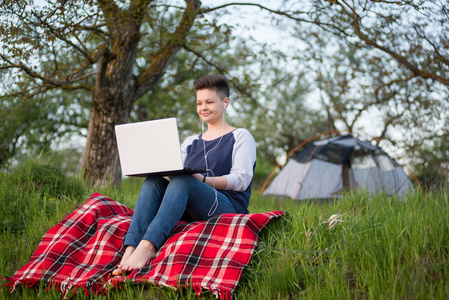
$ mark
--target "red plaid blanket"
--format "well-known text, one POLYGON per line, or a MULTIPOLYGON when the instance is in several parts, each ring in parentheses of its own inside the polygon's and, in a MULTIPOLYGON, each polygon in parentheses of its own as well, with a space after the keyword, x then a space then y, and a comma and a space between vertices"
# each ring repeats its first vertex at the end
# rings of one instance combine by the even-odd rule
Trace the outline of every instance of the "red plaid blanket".
MULTIPOLYGON (((78 288, 82 288, 87 293, 103 293, 107 284, 115 284, 124 280, 121 276, 112 277, 111 272, 120 261, 123 254, 122 240, 128 229, 133 211, 121 204, 96 192, 91 196, 86 203, 47 232, 29 261, 12 276, 7 278, 12 292, 19 283, 30 286, 43 280, 50 287, 56 286, 64 295, 73 288, 75 293, 78 288)), ((256 245, 258 232, 273 218, 282 215, 281 211, 254 214, 226 214, 211 218, 207 221, 190 223, 180 222, 165 243, 147 266, 130 274, 127 279, 137 282, 151 282, 159 286, 167 286, 175 288, 187 286, 193 287, 199 296, 203 289, 208 289, 221 298, 230 298, 238 284, 244 267, 249 264, 256 245)))

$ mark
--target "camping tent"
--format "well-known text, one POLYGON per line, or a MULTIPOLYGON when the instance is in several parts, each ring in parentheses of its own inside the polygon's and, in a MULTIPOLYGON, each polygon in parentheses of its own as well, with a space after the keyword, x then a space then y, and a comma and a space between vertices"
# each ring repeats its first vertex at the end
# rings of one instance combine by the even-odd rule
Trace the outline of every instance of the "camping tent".
POLYGON ((322 141, 315 142, 311 145, 291 158, 264 192, 264 195, 272 195, 287 196, 293 199, 311 199, 334 198, 341 190, 359 188, 366 189, 371 193, 383 191, 391 195, 396 194, 403 198, 413 186, 402 168, 379 147, 368 142, 360 140, 349 134, 322 141))

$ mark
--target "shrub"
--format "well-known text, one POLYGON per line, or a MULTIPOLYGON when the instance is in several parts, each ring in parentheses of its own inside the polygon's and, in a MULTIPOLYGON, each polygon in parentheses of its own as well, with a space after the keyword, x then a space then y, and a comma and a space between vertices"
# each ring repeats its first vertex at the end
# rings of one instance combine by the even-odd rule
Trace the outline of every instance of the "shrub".
POLYGON ((34 159, 30 158, 23 161, 13 168, 2 172, 3 179, 0 185, 0 197, 1 201, 0 210, 0 230, 15 233, 23 233, 27 225, 37 216, 43 214, 49 216, 55 213, 58 207, 58 202, 65 201, 73 202, 84 198, 86 194, 86 190, 81 180, 74 177, 68 177, 56 166, 51 164, 49 159, 36 158, 34 159))
POLYGON ((79 199, 85 196, 86 190, 83 183, 79 178, 66 176, 58 167, 51 162, 49 158, 44 159, 40 158, 35 159, 29 158, 20 163, 11 174, 9 180, 9 184, 18 186, 20 190, 28 193, 44 195, 51 198, 74 198, 79 199))

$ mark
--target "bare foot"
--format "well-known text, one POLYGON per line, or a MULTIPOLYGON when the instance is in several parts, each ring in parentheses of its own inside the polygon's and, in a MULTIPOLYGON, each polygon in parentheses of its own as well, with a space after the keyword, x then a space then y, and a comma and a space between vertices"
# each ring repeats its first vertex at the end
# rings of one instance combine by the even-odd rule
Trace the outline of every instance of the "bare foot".
POLYGON ((136 249, 132 246, 127 246, 120 262, 117 266, 117 267, 112 273, 113 276, 119 275, 123 273, 123 266, 129 257, 133 254, 136 249))
POLYGON ((156 254, 156 249, 154 245, 150 241, 146 240, 142 240, 137 247, 129 257, 124 262, 119 265, 122 271, 129 271, 139 269, 144 267, 149 259, 156 254))
POLYGON ((118 267, 121 268, 122 266, 134 252, 136 249, 135 247, 131 246, 127 246, 125 250, 125 252, 122 258, 120 263, 119 263, 118 267))

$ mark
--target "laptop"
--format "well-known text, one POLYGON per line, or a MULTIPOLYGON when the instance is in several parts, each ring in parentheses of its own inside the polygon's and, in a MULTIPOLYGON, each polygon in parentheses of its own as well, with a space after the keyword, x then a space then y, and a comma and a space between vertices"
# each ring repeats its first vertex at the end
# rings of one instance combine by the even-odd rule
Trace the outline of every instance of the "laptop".
POLYGON ((176 118, 163 119, 141 122, 118 125, 115 126, 115 130, 120 161, 123 175, 130 176, 146 177, 151 175, 168 176, 183 173, 205 173, 206 169, 184 168, 182 160, 178 130, 176 118))

